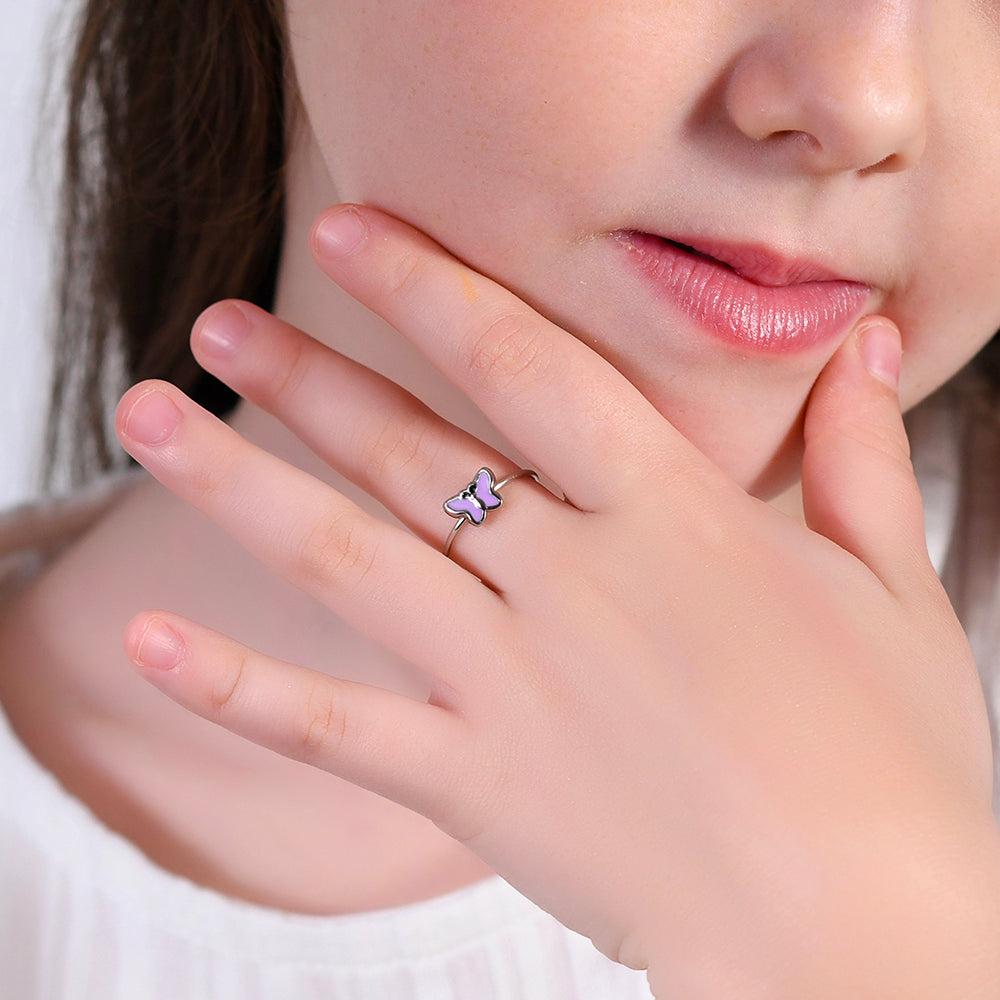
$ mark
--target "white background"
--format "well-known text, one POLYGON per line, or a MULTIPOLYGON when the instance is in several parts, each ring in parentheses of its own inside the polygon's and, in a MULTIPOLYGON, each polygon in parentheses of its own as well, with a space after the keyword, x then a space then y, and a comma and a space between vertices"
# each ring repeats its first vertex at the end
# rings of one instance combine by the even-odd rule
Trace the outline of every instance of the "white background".
POLYGON ((0 34, 0 304, 4 318, 0 338, 0 509, 35 495, 43 419, 47 394, 48 349, 45 340, 48 324, 50 265, 55 195, 53 190, 57 164, 51 155, 33 162, 33 147, 39 118, 43 76, 49 56, 43 50, 43 39, 54 34, 53 16, 60 10, 63 0, 29 0, 21 3, 5 0, 3 7, 3 30, 0 34))

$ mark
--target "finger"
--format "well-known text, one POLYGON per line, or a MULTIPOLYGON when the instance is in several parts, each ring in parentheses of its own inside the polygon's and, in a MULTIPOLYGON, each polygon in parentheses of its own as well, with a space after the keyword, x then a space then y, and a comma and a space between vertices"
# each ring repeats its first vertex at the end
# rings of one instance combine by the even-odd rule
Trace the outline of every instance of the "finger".
POLYGON ((862 560, 892 591, 904 589, 916 570, 924 575, 929 568, 921 498, 913 471, 897 393, 901 348, 898 330, 887 319, 866 317, 838 350, 819 377, 808 402, 804 426, 803 497, 807 524, 862 560))
POLYGON ((475 651, 475 632, 483 630, 500 643, 506 624, 502 602, 488 589, 474 583, 466 572, 407 532, 368 515, 332 488, 248 442, 166 382, 143 382, 128 391, 118 406, 116 425, 122 445, 174 494, 204 513, 273 571, 324 603, 357 628, 436 677, 451 669, 462 671, 463 658, 475 651))
MULTIPOLYGON (((440 549, 455 522, 443 509, 443 501, 467 486, 479 468, 486 466, 495 472, 497 481, 515 471, 507 458, 435 414, 414 396, 386 378, 324 346, 295 327, 250 304, 226 300, 211 307, 195 322, 191 344, 199 363, 239 393, 276 416, 328 464, 362 487, 430 545, 440 549)), ((484 553, 493 565, 500 550, 484 553)), ((507 543, 519 544, 508 535, 507 543)))
POLYGON ((442 705, 424 703, 380 688, 333 677, 266 656, 215 631, 166 611, 140 613, 128 625, 123 638, 126 653, 142 675, 182 706, 200 716, 279 754, 323 769, 435 818, 443 818, 438 789, 455 785, 443 780, 464 756, 464 730, 457 716, 442 705))
POLYGON ((678 433, 671 436, 663 418, 621 374, 595 352, 548 321, 503 287, 463 265, 431 240, 397 220, 370 209, 343 205, 321 216, 312 232, 313 252, 327 274, 352 295, 414 341, 438 368, 461 387, 531 463, 557 482, 570 502, 582 510, 596 510, 633 493, 641 462, 633 459, 668 440, 688 457, 695 451, 678 433))

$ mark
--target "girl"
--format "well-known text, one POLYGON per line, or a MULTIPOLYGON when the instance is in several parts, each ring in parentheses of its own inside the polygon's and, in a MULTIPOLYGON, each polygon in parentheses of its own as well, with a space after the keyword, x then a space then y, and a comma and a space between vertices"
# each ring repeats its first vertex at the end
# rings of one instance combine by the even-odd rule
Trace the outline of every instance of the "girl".
POLYGON ((3 605, 0 692, 12 732, 5 739, 3 972, 15 997, 629 997, 694 998, 995 997, 1000 989, 1000 839, 992 811, 991 731, 972 651, 929 559, 923 512, 900 415, 966 370, 914 416, 936 548, 947 523, 947 573, 989 680, 995 609, 996 408, 976 357, 1000 324, 1000 207, 995 182, 1000 143, 1000 20, 975 0, 682 0, 620 4, 414 0, 245 2, 90 0, 72 67, 64 324, 79 349, 58 383, 79 454, 110 466, 97 403, 120 361, 129 380, 113 430, 145 471, 110 480, 78 502, 8 520, 9 545, 23 554, 61 549, 3 605), (185 359, 190 324, 194 359, 244 399, 222 422, 229 401, 185 359))

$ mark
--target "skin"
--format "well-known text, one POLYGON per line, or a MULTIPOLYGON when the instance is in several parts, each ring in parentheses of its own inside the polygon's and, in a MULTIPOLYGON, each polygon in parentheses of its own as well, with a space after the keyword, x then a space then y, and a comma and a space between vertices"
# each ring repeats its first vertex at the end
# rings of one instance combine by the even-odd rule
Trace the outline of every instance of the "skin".
MULTIPOLYGON (((678 4, 673 5, 397 3, 290 3, 290 35, 305 114, 290 166, 288 234, 274 318, 245 305, 221 304, 201 318, 191 340, 197 359, 248 397, 228 429, 162 383, 135 386, 117 413, 121 441, 178 500, 151 486, 138 491, 20 606, 32 626, 55 620, 99 571, 130 586, 58 635, 65 650, 40 668, 119 722, 132 719, 131 745, 198 746, 204 795, 143 791, 170 755, 134 766, 83 718, 84 793, 98 798, 110 773, 162 823, 178 800, 209 884, 320 913, 346 901, 305 888, 334 882, 323 820, 353 811, 398 844, 419 840, 412 867, 439 851, 438 889, 497 870, 612 956, 649 971, 656 993, 707 996, 995 996, 1000 850, 990 809, 991 753, 982 697, 968 647, 925 555, 921 509, 898 413, 957 371, 1000 324, 1000 221, 992 176, 1000 133, 994 102, 1000 42, 993 13, 970 2, 678 4), (870 318, 833 345, 780 358, 742 355, 669 312, 619 268, 610 232, 623 228, 699 231, 812 256, 871 286, 870 318), (512 484, 488 530, 464 529, 451 562, 438 551, 449 524, 438 506, 484 462, 504 474, 529 463, 565 492, 567 504, 524 481, 512 484), (220 794, 233 809, 280 815, 305 863, 254 885, 210 812, 220 794), (121 680, 121 614, 146 608, 126 629, 125 650, 139 672, 187 710, 344 780, 325 785, 252 755, 255 749, 121 680), (345 256, 309 228, 317 213, 345 199, 380 208, 322 215, 361 222, 366 239, 345 256), (432 819, 442 841, 363 801, 348 797, 353 782, 432 819), (220 781, 220 757, 263 767, 250 806, 220 781), (803 472, 803 524, 761 504, 803 472), (443 419, 328 348, 337 346, 428 402, 443 419), (272 654, 268 657, 174 613, 178 608, 272 654), (384 503, 413 534, 389 526, 354 483, 384 503), (900 329, 904 351, 899 398, 894 389, 900 329), (256 571, 225 534, 263 562, 256 571)), ((34 704, 20 713, 22 733, 47 710, 34 704)), ((192 864, 167 845, 161 854, 180 871, 192 864)), ((123 823, 129 793, 105 812, 123 823)), ((8 682, 4 705, 28 704, 8 682)), ((350 860, 360 836, 337 843, 350 860)), ((289 851, 263 838, 269 858, 289 851)))
MULTIPOLYGON (((566 503, 537 488, 514 501, 523 518, 477 538, 454 563, 413 535, 373 518, 321 482, 244 441, 164 383, 142 383, 121 400, 119 433, 159 480, 222 526, 263 563, 429 674, 430 694, 422 701, 279 661, 166 611, 138 615, 124 641, 138 670, 180 704, 265 747, 354 781, 423 814, 612 958, 648 972, 654 995, 750 996, 935 995, 991 996, 1000 972, 991 942, 1000 930, 1000 841, 992 813, 989 732, 971 654, 925 553, 920 497, 909 464, 894 379, 900 343, 894 327, 876 319, 846 340, 817 381, 805 420, 805 526, 757 502, 712 465, 599 356, 405 225, 371 210, 345 209, 329 214, 314 233, 314 250, 328 275, 401 328, 495 416, 506 416, 513 438, 566 485, 566 503), (568 404, 577 432, 571 444, 539 420, 565 393, 565 380, 602 387, 597 400, 568 404), (857 503, 870 495, 894 498, 893 522, 857 503), (651 468, 663 491, 653 498, 637 489, 651 468), (608 404, 627 415, 623 429, 602 419, 608 404)), ((194 334, 201 358, 283 419, 317 453, 378 496, 417 536, 431 534, 430 484, 477 456, 502 468, 503 457, 422 406, 407 393, 247 305, 226 304, 205 314, 194 334), (320 385, 338 398, 324 414, 320 385)))
POLYGON ((816 258, 837 273, 872 286, 868 309, 892 318, 904 332, 903 406, 911 406, 964 364, 999 323, 1000 196, 994 183, 1000 108, 969 96, 993 93, 1000 82, 1000 36, 993 12, 971 2, 672 2, 633 2, 602 7, 573 3, 517 2, 499 5, 409 2, 346 4, 292 1, 288 8, 291 43, 304 106, 339 200, 369 203, 404 218, 610 358, 674 425, 747 489, 769 496, 797 474, 798 419, 809 390, 836 344, 793 358, 747 357, 705 337, 683 313, 657 302, 622 267, 607 234, 623 227, 763 243, 790 256, 816 258))

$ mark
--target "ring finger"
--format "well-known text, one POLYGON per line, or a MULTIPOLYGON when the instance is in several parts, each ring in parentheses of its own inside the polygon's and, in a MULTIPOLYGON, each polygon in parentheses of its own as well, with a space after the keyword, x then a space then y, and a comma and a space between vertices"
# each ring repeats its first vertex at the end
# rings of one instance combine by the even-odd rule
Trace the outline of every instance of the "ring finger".
MULTIPOLYGON (((482 467, 490 468, 498 482, 517 471, 508 458, 446 421, 398 385, 319 343, 293 326, 248 303, 229 301, 210 307, 195 324, 191 344, 199 363, 242 395, 275 416, 332 467, 363 488, 434 548, 441 549, 457 521, 444 512, 443 502, 471 485, 482 467)), ((535 544, 534 527, 524 518, 504 518, 504 526, 498 529, 496 516, 490 516, 490 531, 477 532, 474 549, 468 539, 456 539, 452 556, 500 591, 515 581, 505 573, 504 552, 523 551, 526 544, 535 544)), ((532 521, 555 514, 538 504, 569 509, 543 490, 519 483, 513 490, 530 489, 539 495, 533 499, 532 521)), ((528 498, 519 496, 513 501, 520 507, 528 498)))

